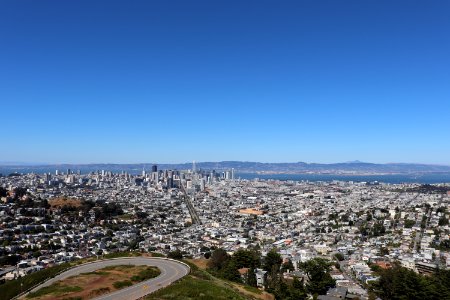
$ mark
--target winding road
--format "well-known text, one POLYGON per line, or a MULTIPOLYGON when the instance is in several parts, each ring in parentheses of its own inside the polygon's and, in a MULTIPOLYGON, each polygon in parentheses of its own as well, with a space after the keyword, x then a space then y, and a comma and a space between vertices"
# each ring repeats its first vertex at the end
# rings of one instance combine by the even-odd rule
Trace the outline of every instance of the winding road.
POLYGON ((94 298, 96 300, 136 300, 169 285, 174 282, 189 274, 190 270, 189 266, 183 263, 173 260, 161 258, 131 257, 133 258, 120 258, 98 261, 81 265, 66 271, 60 274, 31 290, 30 292, 34 292, 42 288, 64 279, 84 273, 92 272, 99 269, 110 266, 123 265, 140 265, 153 266, 157 267, 161 270, 161 274, 157 277, 138 283, 134 285, 117 291, 94 298))

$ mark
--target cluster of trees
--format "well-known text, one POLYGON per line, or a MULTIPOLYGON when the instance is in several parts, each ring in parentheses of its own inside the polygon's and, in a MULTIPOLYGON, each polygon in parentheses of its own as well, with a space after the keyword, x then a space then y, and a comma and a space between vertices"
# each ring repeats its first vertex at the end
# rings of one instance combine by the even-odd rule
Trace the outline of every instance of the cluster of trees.
POLYGON ((254 269, 259 268, 261 265, 260 259, 261 255, 257 249, 246 250, 240 249, 231 256, 222 248, 218 248, 212 252, 208 265, 209 270, 214 274, 225 279, 238 282, 242 281, 238 270, 242 268, 249 268, 247 281, 249 285, 256 286, 256 276, 254 273, 254 269))
POLYGON ((427 215, 423 215, 422 217, 421 224, 422 225, 420 225, 422 229, 425 229, 426 227, 427 222, 428 218, 427 215))
POLYGON ((0 187, 0 197, 6 197, 7 195, 7 190, 2 187, 0 187))
POLYGON ((444 216, 441 217, 441 219, 440 217, 438 222, 439 226, 445 226, 449 224, 449 220, 444 216))
POLYGON ((17 264, 21 259, 21 256, 19 255, 14 254, 12 255, 6 255, 5 251, 1 251, 2 256, 0 256, 0 265, 3 266, 8 265, 13 266, 17 264))
POLYGON ((283 272, 287 269, 294 270, 292 262, 288 261, 283 263, 280 255, 275 250, 271 250, 264 259, 264 269, 269 271, 266 282, 266 290, 275 295, 276 299, 308 299, 308 295, 312 295, 315 297, 321 294, 326 294, 328 289, 335 286, 335 280, 331 277, 330 273, 333 263, 323 258, 315 258, 303 263, 299 263, 299 269, 303 271, 307 280, 295 278, 291 281, 288 281, 283 278, 283 272))
POLYGON ((335 286, 335 280, 332 278, 330 273, 333 263, 325 259, 321 258, 315 258, 300 264, 299 267, 305 273, 308 278, 308 283, 307 281, 306 288, 307 292, 313 295, 326 294, 328 289, 335 286))
POLYGON ((371 292, 383 300, 401 300, 405 299, 414 300, 427 300, 450 299, 450 270, 438 270, 430 276, 424 276, 402 267, 398 264, 394 264, 393 268, 385 270, 381 269, 377 270, 380 276, 379 280, 375 282, 371 285, 371 292))
POLYGON ((439 240, 439 238, 437 238, 430 243, 430 247, 441 250, 446 251, 450 250, 450 239, 447 239, 439 240))
POLYGON ((123 211, 120 205, 114 202, 109 202, 111 203, 103 203, 99 205, 100 209, 96 211, 96 218, 103 219, 108 219, 111 217, 121 215, 123 214, 123 211))
POLYGON ((403 190, 397 189, 396 191, 402 192, 403 191, 414 193, 434 194, 445 194, 450 190, 448 187, 444 186, 438 186, 427 184, 423 184, 425 185, 417 186, 419 187, 410 188, 403 190))
POLYGON ((413 220, 407 219, 404 221, 404 227, 407 228, 411 228, 417 223, 413 220))
POLYGON ((384 235, 386 232, 386 230, 383 224, 383 221, 378 221, 373 223, 373 226, 370 227, 367 223, 362 224, 358 229, 361 234, 361 235, 371 237, 376 237, 384 235))
POLYGON ((275 295, 276 299, 295 299, 300 300, 308 298, 308 294, 312 295, 325 294, 328 289, 335 286, 335 282, 332 278, 330 274, 332 263, 327 260, 320 258, 316 258, 299 265, 300 269, 304 272, 308 282, 305 283, 303 279, 295 278, 289 281, 283 278, 283 273, 289 270, 293 272, 294 266, 290 260, 284 262, 280 255, 275 249, 271 250, 262 260, 261 253, 256 249, 240 249, 231 256, 223 249, 220 248, 213 251, 208 264, 209 270, 215 275, 231 281, 242 282, 248 285, 256 287, 257 284, 255 272, 255 268, 261 268, 267 272, 265 280, 265 287, 267 291, 275 295), (248 268, 246 276, 242 277, 238 270, 242 268, 248 268))

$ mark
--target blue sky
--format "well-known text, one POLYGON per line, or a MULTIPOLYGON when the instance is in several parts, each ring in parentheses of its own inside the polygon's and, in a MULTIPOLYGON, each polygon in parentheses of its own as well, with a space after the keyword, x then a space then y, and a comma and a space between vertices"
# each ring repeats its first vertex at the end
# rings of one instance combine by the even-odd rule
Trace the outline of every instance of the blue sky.
POLYGON ((115 1, 0 1, 0 79, 1 129, 0 161, 65 163, 114 162, 119 163, 241 160, 271 162, 338 162, 356 160, 375 162, 413 162, 450 164, 450 1, 444 1, 115 1))

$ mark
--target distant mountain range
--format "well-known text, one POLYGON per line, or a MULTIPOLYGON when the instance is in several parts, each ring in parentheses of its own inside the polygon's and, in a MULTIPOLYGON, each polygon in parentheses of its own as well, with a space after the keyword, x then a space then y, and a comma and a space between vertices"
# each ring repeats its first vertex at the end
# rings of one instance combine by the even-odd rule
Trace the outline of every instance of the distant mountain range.
MULTIPOLYGON (((432 173, 450 173, 450 166, 406 163, 395 163, 379 164, 356 161, 351 162, 327 164, 298 162, 292 163, 268 163, 254 162, 232 161, 223 161, 221 162, 200 162, 196 163, 197 170, 213 170, 220 171, 234 169, 238 173, 283 174, 306 174, 310 173, 315 174, 409 174, 432 173)), ((102 170, 118 172, 123 171, 131 173, 140 173, 143 169, 150 171, 152 165, 156 164, 159 169, 170 169, 183 170, 192 169, 192 163, 172 164, 143 163, 137 164, 70 164, 22 165, 0 164, 0 173, 7 174, 7 172, 33 172, 37 173, 52 172, 57 169, 64 172, 68 169, 75 171, 79 170, 84 173, 98 170, 102 170)))

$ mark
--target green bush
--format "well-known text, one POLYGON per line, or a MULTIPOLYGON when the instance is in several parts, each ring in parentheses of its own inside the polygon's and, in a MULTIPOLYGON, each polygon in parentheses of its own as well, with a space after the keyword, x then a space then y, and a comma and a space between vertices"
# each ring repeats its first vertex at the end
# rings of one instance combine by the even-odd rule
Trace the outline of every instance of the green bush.
POLYGON ((132 282, 128 280, 123 280, 125 281, 118 281, 113 283, 113 286, 117 289, 119 289, 133 285, 133 283, 132 282))
POLYGON ((149 279, 154 278, 160 275, 160 273, 161 273, 159 269, 155 267, 148 267, 144 270, 140 271, 138 275, 132 276, 131 279, 134 282, 139 282, 144 281, 149 279))

